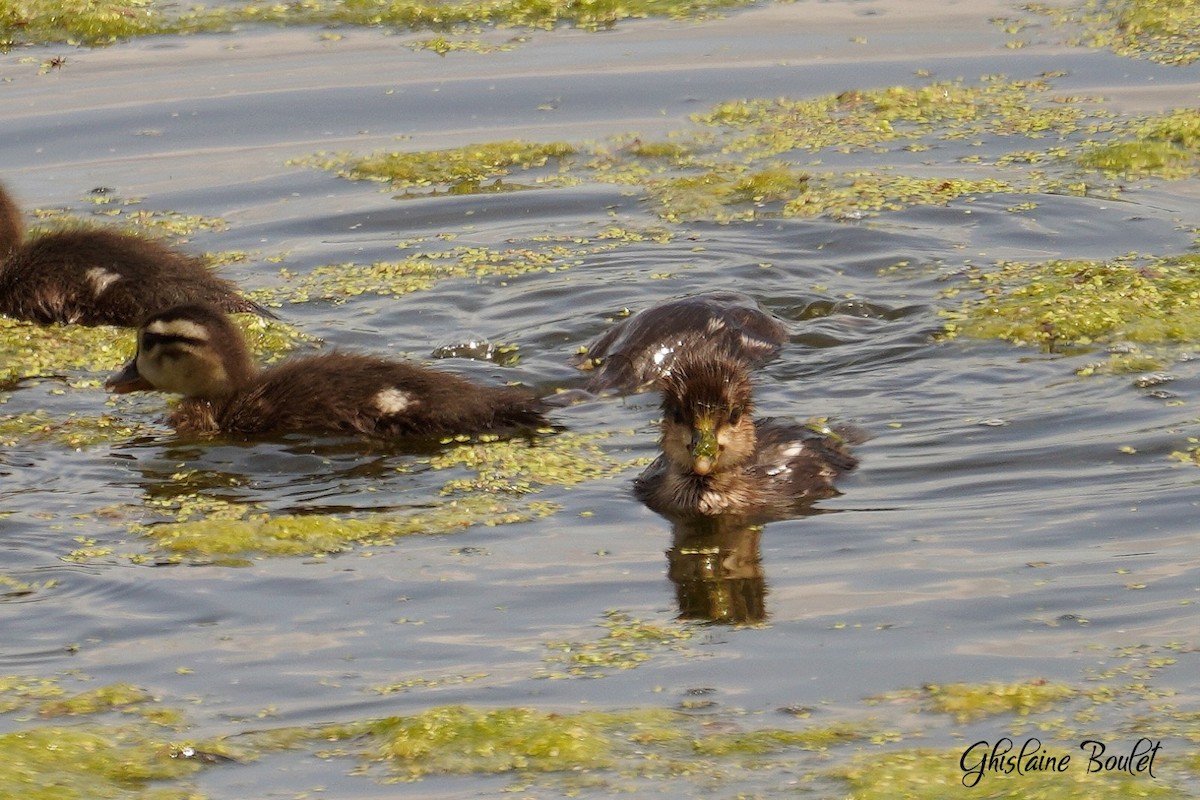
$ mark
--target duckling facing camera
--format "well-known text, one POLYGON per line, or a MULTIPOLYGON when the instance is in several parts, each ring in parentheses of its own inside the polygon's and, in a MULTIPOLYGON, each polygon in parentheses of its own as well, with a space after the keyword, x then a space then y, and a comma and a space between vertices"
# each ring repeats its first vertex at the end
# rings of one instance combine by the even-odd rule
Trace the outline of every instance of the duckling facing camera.
POLYGON ((649 388, 670 372, 676 359, 687 352, 727 352, 754 366, 774 356, 788 339, 788 331, 783 322, 765 311, 751 298, 738 292, 722 290, 691 295, 651 306, 614 325, 574 359, 576 367, 591 372, 585 388, 592 393, 606 392, 635 393, 649 388))
POLYGON ((186 304, 149 316, 138 329, 138 352, 121 373, 111 378, 105 386, 116 393, 150 389, 184 395, 167 419, 181 433, 219 433, 240 436, 295 432, 358 434, 387 439, 487 432, 518 428, 539 428, 547 425, 541 400, 522 388, 481 386, 460 377, 410 364, 369 356, 336 352, 297 358, 259 372, 253 364, 241 333, 217 308, 186 304))
POLYGON ((824 430, 784 420, 753 419, 752 385, 745 362, 728 352, 694 351, 681 353, 662 382, 661 454, 635 481, 634 494, 655 512, 674 518, 735 514, 763 520, 785 518, 812 501, 837 494, 834 481, 857 465, 858 460, 847 448, 848 440, 862 441, 858 432, 824 430))
POLYGON ((134 326, 150 312, 184 303, 206 303, 228 312, 247 312, 273 318, 274 314, 240 294, 234 284, 213 275, 202 259, 181 253, 153 240, 126 233, 101 229, 62 230, 27 239, 22 214, 10 195, 0 185, 0 314, 37 323, 134 326))

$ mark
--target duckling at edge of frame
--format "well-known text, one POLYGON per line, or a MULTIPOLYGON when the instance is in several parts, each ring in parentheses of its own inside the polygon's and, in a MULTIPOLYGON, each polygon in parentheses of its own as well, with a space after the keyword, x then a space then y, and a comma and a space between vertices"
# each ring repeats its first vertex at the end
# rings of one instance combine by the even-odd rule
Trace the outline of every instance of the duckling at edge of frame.
POLYGON ((575 366, 590 373, 584 388, 591 393, 606 392, 635 393, 651 387, 671 371, 674 361, 682 354, 698 348, 710 349, 720 347, 753 366, 763 363, 776 354, 789 337, 788 329, 782 321, 762 309, 754 299, 737 291, 719 290, 690 295, 650 306, 615 324, 572 359, 575 366))
POLYGON ((546 427, 542 400, 523 388, 481 386, 461 377, 398 361, 371 356, 336 352, 299 357, 259 371, 253 365, 242 335, 223 312, 207 306, 184 305, 149 316, 138 329, 138 352, 121 373, 110 378, 105 387, 116 393, 150 389, 184 395, 167 419, 180 433, 220 433, 243 436, 301 431, 358 434, 387 439, 478 433, 516 428, 546 427))
POLYGON ((98 228, 63 229, 27 239, 21 211, 0 184, 0 312, 13 318, 40 323, 134 326, 149 313, 178 304, 198 302, 210 304, 228 312, 252 313, 273 318, 275 314, 241 295, 233 283, 214 275, 202 259, 182 253, 154 240, 122 232, 98 228))
POLYGON ((661 454, 635 481, 634 494, 650 508, 665 516, 679 518, 732 514, 764 519, 783 519, 812 501, 838 494, 834 481, 857 465, 858 459, 845 446, 866 438, 858 431, 821 430, 787 420, 753 419, 752 386, 746 363, 729 352, 702 348, 680 354, 662 384, 661 454))

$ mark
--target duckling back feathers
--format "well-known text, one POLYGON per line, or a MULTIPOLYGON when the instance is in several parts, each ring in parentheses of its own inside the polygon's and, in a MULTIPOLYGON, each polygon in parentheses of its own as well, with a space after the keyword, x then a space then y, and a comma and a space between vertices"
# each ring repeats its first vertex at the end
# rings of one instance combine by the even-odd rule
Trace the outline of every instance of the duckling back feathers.
POLYGON ((777 353, 788 337, 788 331, 783 322, 762 310, 752 298, 734 291, 711 291, 664 302, 645 309, 615 325, 592 343, 575 360, 576 366, 592 372, 585 387, 592 392, 636 392, 651 386, 671 371, 674 361, 683 354, 697 351, 709 354, 730 353, 751 366, 764 362, 777 353))
POLYGON ((461 377, 402 362, 363 355, 332 353, 295 359, 255 373, 240 333, 222 313, 206 306, 183 306, 147 318, 139 332, 139 353, 126 372, 109 382, 116 392, 151 387, 185 395, 168 419, 181 432, 218 432, 246 435, 305 430, 364 434, 384 438, 481 432, 516 427, 545 426, 541 402, 525 389, 479 386, 461 377))
POLYGON ((480 432, 515 427, 536 427, 546 424, 537 401, 527 392, 516 388, 477 386, 460 377, 375 357, 337 352, 294 360, 266 370, 255 377, 245 389, 221 403, 186 398, 172 418, 179 430, 216 430, 237 435, 258 434, 274 431, 319 430, 358 433, 384 438, 480 432))
POLYGON ((182 303, 207 303, 228 312, 244 312, 275 316, 258 304, 240 296, 235 285, 214 275, 200 259, 177 251, 155 241, 130 234, 101 229, 62 230, 38 236, 26 242, 21 213, 9 195, 0 186, 0 313, 35 322, 135 326, 146 314, 182 303))

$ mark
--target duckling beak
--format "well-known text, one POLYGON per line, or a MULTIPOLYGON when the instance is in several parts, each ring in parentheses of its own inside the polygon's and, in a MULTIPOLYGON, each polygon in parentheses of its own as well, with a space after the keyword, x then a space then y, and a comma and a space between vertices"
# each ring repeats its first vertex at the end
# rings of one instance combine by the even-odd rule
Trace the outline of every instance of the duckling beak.
POLYGON ((708 421, 697 420, 693 433, 691 443, 692 451, 692 469, 695 474, 702 476, 708 475, 716 466, 720 450, 715 429, 715 425, 708 421))
POLYGON ((152 390, 153 386, 138 372, 135 358, 128 362, 120 373, 111 377, 106 381, 105 388, 113 393, 127 393, 140 390, 152 390))

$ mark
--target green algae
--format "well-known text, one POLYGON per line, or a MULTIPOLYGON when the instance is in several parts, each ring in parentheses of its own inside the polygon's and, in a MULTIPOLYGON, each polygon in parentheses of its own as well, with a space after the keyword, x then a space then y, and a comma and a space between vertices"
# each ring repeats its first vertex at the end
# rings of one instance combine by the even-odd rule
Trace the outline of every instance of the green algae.
POLYGON ((515 140, 508 140, 468 145, 444 150, 411 153, 384 152, 358 157, 346 154, 328 156, 320 154, 310 159, 292 162, 322 167, 351 180, 386 181, 395 189, 439 187, 452 193, 462 193, 477 190, 485 181, 508 176, 515 171, 528 172, 544 166, 553 159, 558 160, 575 153, 575 148, 565 143, 532 143, 515 140))
POLYGON ((1200 466, 1200 437, 1188 437, 1186 447, 1181 450, 1177 450, 1170 453, 1169 458, 1173 460, 1193 465, 1200 466))
POLYGON ((433 708, 413 716, 392 718, 373 723, 367 730, 378 740, 373 750, 376 757, 387 759, 412 777, 432 774, 481 774, 517 771, 550 771, 606 768, 613 764, 611 741, 602 719, 588 714, 562 715, 524 708, 476 709, 463 706, 433 708))
POLYGON ((1193 174, 1191 154, 1179 145, 1169 142, 1141 141, 1137 142, 1117 142, 1100 145, 1080 154, 1076 160, 1082 167, 1120 176, 1131 177, 1150 175, 1166 178, 1180 178, 1193 174))
POLYGON ((515 44, 487 44, 478 39, 466 39, 448 38, 444 36, 438 36, 431 39, 422 40, 410 43, 409 47, 414 50, 427 50, 442 56, 454 52, 490 53, 515 49, 515 44))
POLYGON ((884 753, 871 753, 854 757, 848 765, 828 770, 828 775, 844 783, 850 796, 856 800, 935 800, 969 793, 969 797, 990 800, 1116 800, 1134 797, 1153 798, 1180 798, 1188 796, 1179 790, 1144 776, 1103 777, 1086 774, 1086 756, 1082 751, 1065 749, 1057 755, 1071 754, 1072 758, 1067 771, 1033 771, 1022 774, 988 774, 970 789, 964 788, 964 772, 960 766, 966 744, 962 750, 940 750, 925 748, 913 748, 884 753))
POLYGON ((184 788, 152 786, 154 782, 180 779, 194 774, 201 767, 196 761, 172 757, 167 743, 137 726, 115 725, 91 725, 83 727, 42 727, 15 731, 0 735, 0 760, 5 766, 0 772, 0 796, 33 800, 94 800, 98 798, 129 798, 139 800, 194 800, 198 795, 184 788))
POLYGON ((726 151, 751 153, 761 157, 796 151, 814 153, 822 151, 848 152, 877 150, 886 145, 910 145, 921 141, 944 142, 974 139, 981 136, 1061 139, 1070 134, 1095 130, 1102 121, 1111 117, 1094 103, 1060 102, 1051 94, 1052 84, 1046 79, 1023 81, 988 75, 975 85, 960 81, 936 81, 920 86, 894 86, 873 90, 855 90, 808 99, 753 99, 725 101, 692 119, 707 128, 730 131, 732 137, 722 144, 726 151))
POLYGON ((1200 113, 1196 109, 1184 108, 1128 120, 1113 129, 1115 140, 1088 143, 1073 159, 1081 169, 1097 171, 1127 180, 1151 177, 1167 180, 1176 180, 1194 177, 1200 173, 1200 113))
MULTIPOLYGON (((1022 81, 987 75, 977 81, 932 81, 924 85, 845 92, 804 99, 781 98, 728 100, 690 118, 694 127, 651 142, 627 133, 602 143, 579 144, 503 141, 437 151, 378 153, 366 156, 320 154, 293 162, 326 168, 349 179, 385 181, 409 194, 495 191, 531 185, 547 190, 589 182, 636 187, 650 210, 667 223, 699 221, 735 222, 764 216, 857 218, 920 205, 939 205, 984 194, 1116 192, 1115 173, 1107 177, 1103 137, 1126 136, 1135 141, 1153 126, 1153 120, 1121 121, 1090 98, 1055 96, 1050 77, 1022 81), (823 162, 853 154, 890 155, 896 162, 871 170, 838 171, 823 162), (947 154, 940 161, 960 161, 966 174, 949 175, 918 160, 935 147, 947 154), (989 168, 976 153, 982 143, 1013 148, 995 156, 989 168), (521 184, 504 184, 515 164, 526 173, 521 184), (1081 169, 1100 176, 1090 185, 1075 174, 1081 169), (547 169, 547 159, 557 160, 557 170, 547 169)), ((420 261, 408 259, 398 265, 374 265, 372 272, 396 270, 418 274, 420 261)), ((1184 147, 1162 130, 1163 150, 1184 147)), ((1171 175, 1165 164, 1155 175, 1171 175)))
POLYGON ((747 4, 744 0, 635 0, 619 3, 612 0, 577 2, 570 0, 471 0, 443 3, 430 0, 397 3, 386 0, 307 0, 297 3, 255 2, 190 8, 178 14, 171 5, 150 0, 23 0, 0 5, 0 48, 7 49, 20 45, 59 42, 88 46, 104 46, 120 40, 144 36, 223 31, 244 24, 354 26, 380 27, 395 30, 476 31, 488 26, 548 29, 564 24, 587 30, 607 29, 625 20, 653 17, 696 19, 747 4))
POLYGON ((53 232, 80 230, 110 230, 117 228, 129 234, 171 238, 177 241, 184 241, 199 232, 220 232, 228 229, 228 223, 222 218, 186 214, 171 210, 135 208, 142 200, 122 198, 106 193, 90 194, 84 199, 95 205, 89 217, 80 217, 70 210, 62 208, 35 208, 32 213, 39 223, 29 231, 30 238, 35 238, 53 232))
POLYGON ((69 414, 65 417, 55 419, 45 410, 25 413, 0 416, 0 445, 11 447, 21 444, 38 443, 48 443, 72 449, 111 445, 115 442, 158 433, 159 429, 108 414, 95 415, 69 414))
MULTIPOLYGON (((0 602, 14 599, 27 597, 52 588, 59 584, 53 579, 39 582, 35 581, 23 581, 7 575, 0 574, 0 602)), ((0 694, 4 689, 0 687, 0 694)))
POLYGON ((451 533, 473 526, 509 524, 546 516, 558 509, 549 503, 503 503, 486 496, 470 496, 428 507, 403 512, 350 515, 296 514, 274 515, 250 511, 244 506, 232 503, 224 514, 210 514, 203 518, 145 526, 134 526, 134 530, 149 538, 155 551, 178 557, 209 558, 323 555, 341 553, 361 546, 390 544, 406 536, 451 533))
MULTIPOLYGON (((1062 684, 1038 680, 1018 683, 979 683, 931 684, 902 694, 921 701, 926 711, 950 715, 959 723, 975 721, 983 718, 1005 714, 1027 716, 1048 710, 1058 704, 1078 698, 1080 694, 1075 688, 1062 684)), ((889 694, 886 699, 896 699, 897 694, 889 694)))
MULTIPOLYGON (((999 339, 1049 350, 1122 342, 1141 344, 1189 344, 1200 340, 1200 256, 1190 254, 1152 259, 1130 256, 1106 261, 1056 260, 1040 263, 1001 262, 993 270, 973 269, 968 272, 968 289, 973 291, 956 310, 947 312, 947 334, 999 339)), ((945 294, 955 297, 962 291, 956 287, 945 294)))
POLYGON ((438 774, 457 774, 617 772, 654 777, 718 778, 729 765, 747 765, 764 756, 792 751, 822 751, 831 745, 862 741, 870 737, 865 728, 848 725, 814 726, 800 730, 771 728, 713 732, 705 729, 704 721, 682 712, 652 708, 561 713, 518 707, 483 709, 459 705, 434 707, 413 715, 327 728, 316 733, 321 741, 359 741, 364 759, 388 764, 411 780, 438 774))
POLYGON ((410 251, 398 260, 361 264, 322 265, 302 275, 283 270, 280 287, 255 293, 255 299, 270 303, 301 303, 317 300, 339 303, 360 295, 399 296, 428 289, 445 280, 463 279, 504 281, 530 274, 559 272, 580 266, 589 256, 647 242, 663 243, 673 240, 675 233, 656 228, 636 229, 607 226, 588 236, 537 236, 521 244, 502 248, 462 245, 444 246, 456 238, 452 233, 436 239, 418 239, 399 245, 401 250, 410 251))
MULTIPOLYGON (((494 436, 447 440, 442 451, 407 462, 400 470, 446 472, 447 478, 431 501, 400 510, 343 514, 304 513, 272 514, 259 505, 225 500, 210 494, 229 477, 184 470, 170 476, 170 484, 137 506, 101 510, 110 518, 139 520, 125 524, 128 532, 149 542, 149 553, 135 552, 123 556, 137 563, 153 560, 214 560, 239 567, 257 558, 334 555, 368 547, 387 546, 407 536, 453 533, 474 526, 497 526, 543 518, 561 510, 557 504, 530 498, 547 487, 567 487, 616 475, 629 466, 608 456, 599 445, 612 434, 559 434, 531 439, 501 440, 494 436), (158 521, 144 522, 147 511, 159 517, 158 521)), ((118 555, 116 548, 84 538, 66 560, 81 562, 110 559, 118 555)))
POLYGON ((873 733, 869 727, 858 723, 847 722, 826 726, 814 726, 802 730, 768 729, 728 733, 713 733, 692 739, 692 749, 697 755, 712 757, 764 755, 790 749, 824 751, 839 745, 872 739, 873 733))
POLYGON ((72 695, 45 701, 38 706, 37 712, 42 718, 69 716, 91 715, 107 711, 125 710, 154 701, 153 696, 142 688, 124 683, 118 683, 99 687, 72 695))
POLYGON ((431 457, 427 463, 435 469, 465 468, 476 474, 472 477, 450 480, 442 486, 441 494, 479 493, 520 495, 539 491, 539 487, 552 486, 566 487, 617 475, 629 466, 608 456, 598 444, 613 434, 578 434, 566 432, 547 437, 466 443, 451 447, 431 457))
MULTIPOLYGON (((1195 649, 1189 642, 1095 652, 1097 665, 1081 686, 1047 682, 947 684, 871 698, 876 714, 913 716, 900 726, 850 713, 825 723, 779 726, 762 715, 712 702, 702 712, 649 706, 610 710, 561 710, 514 706, 436 705, 401 716, 352 720, 305 727, 255 728, 218 739, 194 742, 163 739, 161 726, 141 711, 165 707, 139 688, 121 683, 67 695, 58 679, 0 675, 0 713, 68 708, 81 719, 72 728, 41 722, 0 738, 0 797, 190 797, 185 781, 199 769, 264 758, 280 750, 308 751, 318 758, 356 762, 354 773, 384 783, 441 776, 509 776, 511 792, 538 786, 557 797, 587 786, 611 794, 636 792, 645 781, 662 791, 662 780, 677 780, 700 790, 747 789, 746 769, 769 776, 786 775, 804 788, 857 798, 942 798, 965 789, 983 798, 1189 797, 1174 781, 1186 781, 1200 766, 1194 745, 1200 741, 1200 711, 1172 706, 1173 693, 1152 688, 1153 674, 1180 666, 1181 655, 1195 649), (1050 756, 1073 755, 1069 768, 1060 772, 1026 770, 1019 774, 987 769, 973 785, 964 755, 974 738, 951 734, 960 743, 953 748, 897 746, 911 737, 929 738, 945 725, 938 719, 948 714, 960 725, 986 719, 996 735, 986 741, 1034 739, 1050 756), (1117 773, 1089 774, 1080 742, 1097 736, 1097 729, 1122 733, 1104 738, 1113 753, 1132 744, 1131 732, 1165 743, 1155 777, 1117 773), (103 715, 140 713, 130 724, 107 724, 103 715), (41 785, 61 789, 62 794, 39 793, 41 785), (1072 717, 1060 713, 1064 703, 1075 709, 1072 717), (1101 718, 1102 708, 1121 716, 1101 718)), ((612 634, 658 645, 672 637, 619 611, 606 616, 612 634)), ((444 686, 446 679, 407 681, 400 692, 412 685, 444 686)), ((488 677, 477 675, 448 680, 452 683, 488 677)), ((181 716, 167 725, 182 728, 181 716)))
POLYGON ((548 678, 603 677, 613 670, 624 670, 640 666, 658 655, 669 653, 685 653, 694 634, 693 628, 680 624, 667 626, 646 622, 621 611, 614 610, 606 612, 600 625, 606 633, 599 639, 577 641, 559 640, 546 642, 544 647, 551 652, 544 658, 545 665, 536 677, 548 678))
POLYGON ((34 800, 91 800, 95 798, 119 798, 135 800, 198 800, 198 795, 178 782, 200 770, 202 761, 181 758, 169 738, 164 738, 164 728, 178 728, 183 718, 176 710, 161 705, 146 691, 129 684, 117 683, 68 694, 61 677, 0 676, 0 713, 21 715, 0 738, 0 797, 34 800), (29 725, 30 714, 40 719, 71 717, 76 719, 72 725, 37 723, 29 725), (102 721, 116 711, 126 719, 117 725, 102 721))
POLYGON ((1200 56, 1200 4, 1193 0, 1086 0, 1086 2, 1063 6, 1038 3, 1026 5, 1027 10, 1051 18, 1057 25, 1077 28, 1081 31, 1070 39, 1073 44, 1095 48, 1108 49, 1122 56, 1142 58, 1169 65, 1189 65, 1200 56))
POLYGON ((0 713, 9 713, 15 711, 26 711, 35 709, 40 704, 49 699, 62 697, 66 693, 57 679, 45 677, 36 677, 25 675, 0 675, 0 713))

